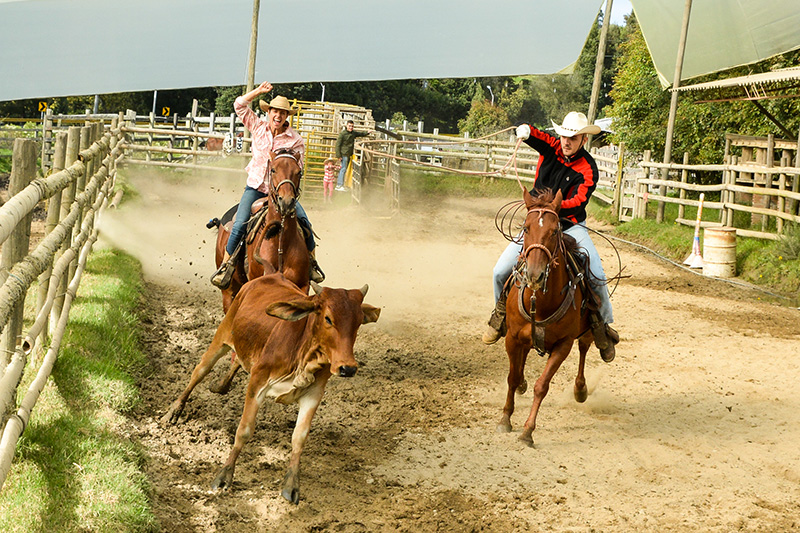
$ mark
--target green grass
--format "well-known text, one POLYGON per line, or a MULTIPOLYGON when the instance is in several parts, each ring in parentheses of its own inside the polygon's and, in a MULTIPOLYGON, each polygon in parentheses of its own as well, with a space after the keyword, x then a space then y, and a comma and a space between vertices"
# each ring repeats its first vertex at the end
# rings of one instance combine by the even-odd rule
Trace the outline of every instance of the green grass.
POLYGON ((0 174, 11 173, 12 151, 7 149, 0 149, 0 174))
POLYGON ((515 196, 521 196, 519 185, 514 179, 471 177, 459 174, 403 168, 401 172, 401 202, 417 199, 421 197, 438 196, 473 197, 484 197, 489 198, 515 196))
MULTIPOLYGON (((134 376, 146 370, 148 360, 140 350, 137 311, 142 283, 140 265, 130 256, 111 250, 100 250, 92 254, 70 315, 70 321, 55 368, 18 446, 12 469, 0 494, 0 531, 17 532, 55 531, 64 532, 102 531, 125 532, 157 531, 158 526, 149 504, 147 481, 142 471, 143 452, 124 432, 125 415, 140 401, 134 376)), ((33 377, 26 374, 21 391, 33 377)))

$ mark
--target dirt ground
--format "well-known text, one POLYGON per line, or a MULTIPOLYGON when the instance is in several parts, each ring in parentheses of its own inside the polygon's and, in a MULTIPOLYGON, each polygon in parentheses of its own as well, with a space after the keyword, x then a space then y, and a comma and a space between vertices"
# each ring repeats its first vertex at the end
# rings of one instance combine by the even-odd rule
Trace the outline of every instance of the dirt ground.
MULTIPOLYGON (((202 383, 190 399, 181 424, 164 429, 157 420, 183 388, 222 316, 219 293, 207 281, 213 270, 213 233, 204 223, 238 200, 241 178, 191 176, 191 182, 168 184, 148 171, 130 172, 143 197, 107 214, 103 221, 104 242, 128 250, 142 259, 147 282, 144 298, 144 347, 152 361, 151 373, 142 382, 143 403, 132 420, 132 433, 147 450, 146 471, 152 482, 152 504, 165 532, 298 531, 376 532, 411 531, 783 531, 800 529, 800 404, 796 387, 800 373, 800 312, 764 302, 756 292, 685 272, 627 245, 618 245, 627 275, 612 297, 621 342, 614 363, 604 364, 593 347, 586 364, 590 395, 583 405, 572 400, 572 386, 577 366, 577 347, 554 379, 539 416, 533 449, 516 440, 530 406, 532 392, 518 398, 512 434, 496 433, 506 390, 507 359, 502 342, 488 348, 479 341, 491 308, 490 270, 506 243, 494 227, 493 216, 504 200, 449 199, 414 203, 392 217, 372 208, 325 207, 315 198, 302 198, 319 238, 318 258, 328 277, 324 285, 352 288, 370 285, 366 301, 383 309, 379 322, 363 326, 355 347, 360 369, 353 379, 332 378, 302 457, 300 504, 292 506, 278 494, 288 459, 295 408, 271 403, 260 411, 257 431, 238 461, 232 490, 213 493, 209 485, 229 452, 241 412, 246 376, 242 372, 228 396, 212 395, 202 383)), ((612 248, 596 239, 609 274, 617 270, 612 248)), ((532 384, 543 367, 543 360, 531 354, 525 375, 532 384)), ((213 377, 219 377, 228 365, 221 360, 213 377)))

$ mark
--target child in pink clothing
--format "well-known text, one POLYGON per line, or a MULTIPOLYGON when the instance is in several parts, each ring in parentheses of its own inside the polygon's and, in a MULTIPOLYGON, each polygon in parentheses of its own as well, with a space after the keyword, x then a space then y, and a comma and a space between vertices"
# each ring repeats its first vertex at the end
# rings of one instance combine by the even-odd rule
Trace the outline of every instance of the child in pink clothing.
POLYGON ((336 159, 332 158, 327 158, 324 163, 323 192, 324 202, 332 202, 332 197, 336 179, 336 172, 339 168, 339 166, 336 159))

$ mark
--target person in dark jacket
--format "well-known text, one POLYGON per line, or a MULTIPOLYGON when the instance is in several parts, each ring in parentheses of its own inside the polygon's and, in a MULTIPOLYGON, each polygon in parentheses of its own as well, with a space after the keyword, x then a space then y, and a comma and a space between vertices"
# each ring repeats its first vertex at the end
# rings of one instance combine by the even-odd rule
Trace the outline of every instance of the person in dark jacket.
MULTIPOLYGON (((593 332, 596 344, 604 361, 613 361, 619 336, 609 325, 614 319, 601 260, 585 226, 586 206, 598 182, 598 168, 593 158, 583 147, 589 134, 601 133, 598 126, 589 124, 586 115, 578 112, 569 112, 561 125, 552 122, 557 137, 526 124, 517 127, 516 135, 540 154, 532 194, 548 189, 555 193, 560 190, 563 197, 560 214, 562 230, 576 239, 578 246, 589 258, 590 274, 589 283, 600 304, 599 317, 593 317, 593 332)), ((495 309, 489 322, 489 327, 482 337, 483 343, 492 344, 503 335, 505 328, 505 298, 504 287, 522 250, 522 237, 511 242, 496 263, 493 274, 495 309)))
POLYGON ((335 154, 336 158, 340 159, 339 163, 341 167, 338 175, 336 191, 344 191, 348 190, 344 186, 344 181, 348 165, 354 152, 354 144, 357 137, 369 136, 369 132, 354 131, 354 120, 348 120, 345 128, 338 136, 335 147, 335 154))

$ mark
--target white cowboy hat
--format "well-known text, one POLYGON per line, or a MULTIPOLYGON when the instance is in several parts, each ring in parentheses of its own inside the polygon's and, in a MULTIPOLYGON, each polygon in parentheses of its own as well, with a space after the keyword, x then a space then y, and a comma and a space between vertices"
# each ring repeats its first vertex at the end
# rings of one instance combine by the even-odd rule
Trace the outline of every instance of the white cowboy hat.
POLYGON ((553 126, 555 130, 560 136, 567 137, 572 137, 581 134, 600 134, 601 128, 594 124, 589 124, 588 120, 585 114, 573 111, 568 113, 565 117, 561 126, 551 120, 553 126))
POLYGON ((260 109, 264 112, 268 112, 270 108, 281 109, 289 112, 289 115, 294 115, 297 111, 292 109, 289 101, 286 97, 282 96, 276 96, 268 104, 263 100, 259 100, 259 105, 260 109))

